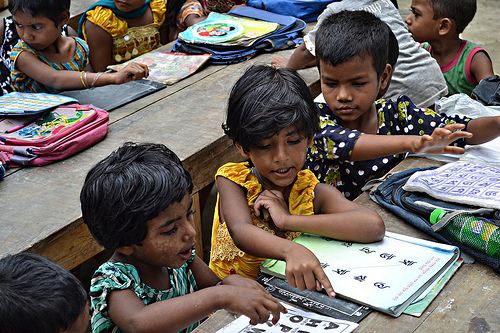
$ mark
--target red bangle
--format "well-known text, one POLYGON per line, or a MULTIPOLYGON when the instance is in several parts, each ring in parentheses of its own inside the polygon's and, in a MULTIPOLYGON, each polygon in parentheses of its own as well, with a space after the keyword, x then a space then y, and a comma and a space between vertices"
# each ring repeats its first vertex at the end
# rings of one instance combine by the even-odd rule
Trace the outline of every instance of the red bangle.
POLYGON ((236 269, 230 269, 230 274, 233 275, 238 273, 234 270, 236 269))

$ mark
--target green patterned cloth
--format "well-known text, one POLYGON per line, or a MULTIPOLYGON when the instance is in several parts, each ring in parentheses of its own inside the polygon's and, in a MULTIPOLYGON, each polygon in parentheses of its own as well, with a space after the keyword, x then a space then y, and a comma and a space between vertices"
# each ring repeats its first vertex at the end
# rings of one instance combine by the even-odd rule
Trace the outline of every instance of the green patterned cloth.
MULTIPOLYGON (((129 289, 133 291, 146 305, 194 292, 198 289, 195 279, 190 268, 190 264, 194 259, 195 254, 194 250, 192 255, 185 265, 177 269, 168 268, 170 275, 170 280, 171 288, 167 290, 159 291, 148 286, 143 283, 135 267, 128 264, 107 262, 103 264, 97 269, 92 278, 90 290, 91 304, 91 318, 92 332, 112 333, 124 332, 115 325, 109 316, 107 306, 107 297, 111 291, 129 289)), ((199 321, 179 332, 188 333, 198 326, 199 321)))

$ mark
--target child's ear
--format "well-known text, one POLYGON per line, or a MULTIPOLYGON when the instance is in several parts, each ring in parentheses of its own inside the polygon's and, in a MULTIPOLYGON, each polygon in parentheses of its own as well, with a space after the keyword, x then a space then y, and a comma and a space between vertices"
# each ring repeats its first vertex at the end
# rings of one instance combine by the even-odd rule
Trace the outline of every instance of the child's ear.
POLYGON ((391 65, 390 64, 386 64, 384 71, 381 76, 381 84, 380 89, 385 89, 388 85, 392 76, 392 74, 393 70, 391 65))
POLYGON ((132 246, 121 246, 123 247, 116 248, 115 251, 121 254, 129 256, 130 255, 134 252, 134 250, 132 246))
POLYGON ((314 133, 309 139, 308 137, 307 147, 311 147, 312 146, 315 135, 314 133))
POLYGON ((448 18, 441 18, 439 24, 439 35, 445 35, 451 32, 453 28, 453 22, 448 18))
POLYGON ((235 145, 236 147, 239 151, 241 155, 245 158, 249 158, 249 156, 247 152, 245 152, 245 151, 241 144, 237 142, 235 142, 235 145))
POLYGON ((68 11, 63 11, 61 14, 61 26, 65 25, 66 23, 67 25, 70 19, 70 12, 68 11))

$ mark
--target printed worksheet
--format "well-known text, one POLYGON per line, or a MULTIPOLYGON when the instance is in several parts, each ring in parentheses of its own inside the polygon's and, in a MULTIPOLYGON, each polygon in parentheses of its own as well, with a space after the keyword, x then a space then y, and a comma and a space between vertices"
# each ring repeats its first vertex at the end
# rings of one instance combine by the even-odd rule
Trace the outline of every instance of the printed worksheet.
POLYGON ((282 303, 288 310, 288 314, 281 314, 279 322, 275 325, 272 324, 271 319, 267 322, 262 324, 254 325, 249 325, 249 318, 245 316, 241 316, 231 323, 218 331, 218 333, 279 333, 283 332, 294 333, 310 333, 314 332, 337 333, 347 333, 351 332, 358 327, 357 323, 324 316, 311 312, 305 311, 288 304, 282 303))

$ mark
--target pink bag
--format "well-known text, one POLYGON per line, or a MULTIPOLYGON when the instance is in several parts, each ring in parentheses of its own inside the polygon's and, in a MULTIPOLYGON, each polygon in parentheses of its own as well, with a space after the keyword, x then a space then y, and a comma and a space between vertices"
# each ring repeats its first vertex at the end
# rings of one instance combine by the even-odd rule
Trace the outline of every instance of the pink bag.
POLYGON ((68 157, 90 146, 104 138, 108 130, 109 113, 92 105, 71 104, 61 106, 49 112, 39 119, 11 133, 7 133, 0 135, 0 152, 8 167, 31 166, 42 166, 68 157))

